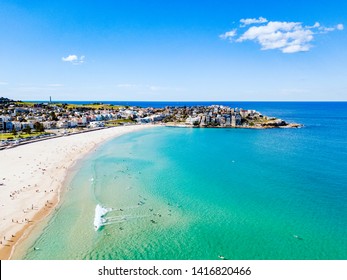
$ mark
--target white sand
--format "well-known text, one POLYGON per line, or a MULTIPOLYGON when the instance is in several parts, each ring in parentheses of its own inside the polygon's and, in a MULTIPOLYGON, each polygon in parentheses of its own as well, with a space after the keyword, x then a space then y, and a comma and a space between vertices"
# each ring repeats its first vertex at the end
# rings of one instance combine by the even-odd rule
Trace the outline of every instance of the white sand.
POLYGON ((10 149, 0 151, 0 244, 0 259, 6 259, 10 257, 16 244, 25 231, 39 219, 37 217, 39 212, 43 213, 45 217, 59 200, 59 195, 62 189, 63 183, 69 169, 76 161, 95 149, 95 146, 107 140, 121 135, 127 133, 154 126, 150 125, 142 125, 140 126, 130 126, 111 128, 52 139, 20 146, 10 149))

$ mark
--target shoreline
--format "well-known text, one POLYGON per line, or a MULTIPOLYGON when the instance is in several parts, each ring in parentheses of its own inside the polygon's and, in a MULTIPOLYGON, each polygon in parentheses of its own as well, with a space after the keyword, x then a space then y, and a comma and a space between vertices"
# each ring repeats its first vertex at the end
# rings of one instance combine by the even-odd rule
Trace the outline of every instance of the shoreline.
POLYGON ((281 126, 275 126, 271 125, 267 126, 244 126, 240 125, 236 126, 200 126, 198 125, 196 126, 183 123, 165 123, 167 124, 163 124, 167 127, 171 127, 188 128, 200 128, 205 129, 203 128, 211 129, 209 128, 228 129, 262 129, 287 128, 300 128, 304 126, 301 124, 293 123, 289 123, 285 125, 281 126))
POLYGON ((39 224, 44 219, 49 216, 58 205, 70 171, 77 162, 95 150, 97 146, 109 140, 125 134, 152 127, 156 127, 153 125, 137 125, 111 128, 79 134, 70 135, 65 137, 55 138, 40 142, 36 142, 1 151, 2 157, 7 160, 0 162, 1 177, 0 196, 1 217, 0 234, 0 260, 11 259, 14 251, 20 246, 21 242, 29 236, 33 228, 39 224))

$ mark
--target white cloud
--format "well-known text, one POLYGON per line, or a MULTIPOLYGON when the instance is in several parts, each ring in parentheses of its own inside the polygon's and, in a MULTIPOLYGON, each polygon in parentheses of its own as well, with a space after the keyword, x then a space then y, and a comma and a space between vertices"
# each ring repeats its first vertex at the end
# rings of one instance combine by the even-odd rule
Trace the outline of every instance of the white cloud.
POLYGON ((62 60, 66 62, 72 62, 78 60, 78 57, 75 55, 70 55, 66 57, 62 57, 62 60))
POLYGON ((227 39, 231 40, 233 39, 231 38, 236 36, 236 31, 238 30, 234 29, 233 30, 226 32, 225 33, 220 35, 219 37, 222 39, 227 39))
POLYGON ((262 50, 275 49, 280 49, 284 53, 291 53, 303 51, 308 51, 311 47, 310 43, 313 39, 313 33, 310 29, 306 29, 302 27, 301 23, 295 22, 270 22, 266 25, 260 26, 254 26, 248 29, 236 42, 242 42, 248 40, 253 40, 257 42, 262 46, 262 50))
POLYGON ((69 62, 76 65, 84 63, 85 56, 83 55, 79 57, 76 55, 69 55, 66 57, 62 57, 62 61, 67 62, 69 62))
POLYGON ((310 29, 319 28, 321 26, 319 22, 314 22, 316 23, 312 26, 306 26, 304 27, 310 29))
POLYGON ((344 29, 344 25, 342 24, 338 24, 334 27, 328 27, 320 26, 319 29, 321 32, 322 33, 326 33, 331 32, 336 30, 340 30, 340 31, 344 29))
POLYGON ((0 85, 8 85, 8 83, 4 81, 0 81, 0 85))
POLYGON ((260 17, 258 19, 254 18, 242 19, 239 21, 244 25, 240 25, 242 26, 251 25, 249 24, 254 24, 265 23, 269 21, 266 18, 260 17))
MULTIPOLYGON (((247 27, 245 31, 234 41, 240 43, 248 40, 257 42, 261 46, 261 50, 277 49, 284 53, 292 53, 308 51, 312 48, 312 42, 316 34, 321 34, 334 31, 336 29, 343 30, 343 25, 339 24, 335 27, 323 27, 318 21, 312 26, 305 26, 300 22, 290 22, 272 21, 268 22, 265 18, 260 18, 258 19, 243 19, 239 21, 244 23, 244 26, 255 23, 261 23, 256 26, 247 27)), ((231 39, 227 33, 220 35, 220 38, 225 39, 231 39)), ((236 36, 237 29, 233 29, 231 34, 233 38, 236 36)))
POLYGON ((320 32, 324 34, 325 33, 331 32, 335 30, 335 28, 333 27, 328 27, 330 28, 326 27, 323 26, 318 28, 320 29, 318 30, 322 31, 320 32))

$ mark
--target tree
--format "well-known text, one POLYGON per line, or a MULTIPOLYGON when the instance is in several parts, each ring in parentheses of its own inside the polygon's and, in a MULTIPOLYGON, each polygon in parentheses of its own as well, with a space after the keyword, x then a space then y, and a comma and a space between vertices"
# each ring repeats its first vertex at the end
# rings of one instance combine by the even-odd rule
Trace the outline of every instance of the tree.
POLYGON ((58 119, 54 111, 53 110, 50 114, 51 120, 54 121, 58 121, 58 119))
POLYGON ((31 128, 29 125, 27 126, 23 129, 23 133, 24 132, 28 134, 31 134, 31 128))
POLYGON ((12 131, 12 135, 15 135, 13 136, 17 135, 17 132, 14 126, 13 125, 12 129, 11 133, 12 131))
POLYGON ((44 132, 44 127, 42 123, 38 122, 37 121, 34 125, 34 127, 37 133, 38 132, 44 132))

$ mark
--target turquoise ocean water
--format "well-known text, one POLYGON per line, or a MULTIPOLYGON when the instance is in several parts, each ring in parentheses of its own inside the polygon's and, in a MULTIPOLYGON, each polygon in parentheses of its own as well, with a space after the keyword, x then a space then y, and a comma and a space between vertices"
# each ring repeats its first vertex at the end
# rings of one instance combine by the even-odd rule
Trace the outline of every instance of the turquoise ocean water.
POLYGON ((25 254, 14 257, 29 259, 217 259, 220 254, 229 259, 347 259, 347 129, 346 121, 347 103, 260 103, 243 107, 258 110, 267 115, 277 116, 286 120, 303 123, 305 127, 298 129, 279 129, 259 130, 237 129, 196 129, 159 127, 128 134, 105 143, 78 165, 60 206, 51 218, 24 243, 25 254), (114 210, 105 215, 110 223, 96 232, 93 227, 94 211, 97 203, 114 210))

